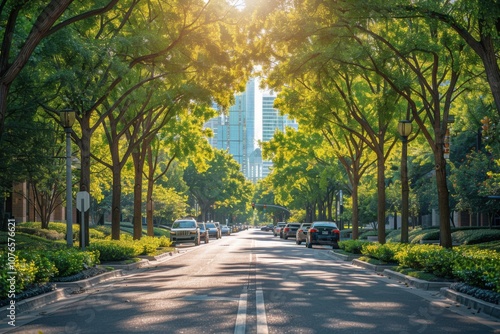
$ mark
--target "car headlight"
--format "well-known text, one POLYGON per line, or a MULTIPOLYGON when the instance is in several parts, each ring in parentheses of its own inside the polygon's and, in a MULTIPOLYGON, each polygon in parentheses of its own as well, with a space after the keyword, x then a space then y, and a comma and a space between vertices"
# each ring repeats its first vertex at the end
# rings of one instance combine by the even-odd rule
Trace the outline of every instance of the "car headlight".
POLYGON ((177 233, 173 231, 172 232, 171 230, 170 235, 175 235, 177 233))
POLYGON ((197 231, 190 231, 190 234, 197 234, 197 231))

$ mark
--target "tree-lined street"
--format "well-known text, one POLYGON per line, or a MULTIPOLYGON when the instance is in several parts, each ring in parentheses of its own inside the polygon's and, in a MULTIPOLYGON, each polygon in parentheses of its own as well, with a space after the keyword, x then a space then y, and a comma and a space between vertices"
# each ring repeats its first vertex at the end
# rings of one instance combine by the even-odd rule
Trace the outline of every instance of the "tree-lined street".
POLYGON ((260 230, 248 230, 196 247, 181 244, 179 254, 154 266, 136 270, 119 279, 102 283, 80 294, 18 317, 19 326, 7 333, 182 333, 186 334, 211 333, 277 333, 452 333, 494 333, 500 329, 498 319, 484 317, 439 296, 436 291, 424 291, 406 287, 398 282, 331 257, 328 249, 316 246, 312 249, 297 245, 291 240, 282 240, 260 230))

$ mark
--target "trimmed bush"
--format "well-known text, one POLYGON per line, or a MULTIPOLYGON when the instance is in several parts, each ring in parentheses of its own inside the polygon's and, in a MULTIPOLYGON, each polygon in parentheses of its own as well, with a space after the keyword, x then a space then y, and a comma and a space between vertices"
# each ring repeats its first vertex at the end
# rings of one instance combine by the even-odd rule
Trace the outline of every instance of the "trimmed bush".
POLYGON ((136 257, 142 253, 144 249, 141 245, 136 244, 132 242, 128 242, 124 240, 98 240, 93 242, 88 246, 89 250, 98 250, 100 255, 99 259, 101 262, 106 261, 119 261, 128 259, 136 257))
POLYGON ((54 263, 57 268, 59 273, 59 277, 71 276, 83 270, 87 267, 92 267, 99 263, 99 253, 94 250, 88 251, 80 251, 74 248, 69 249, 59 250, 52 252, 47 252, 46 255, 48 259, 54 263))
POLYGON ((387 263, 396 262, 395 255, 404 245, 396 243, 388 243, 384 244, 376 243, 366 243, 362 245, 361 254, 374 258, 387 263))
POLYGON ((17 232, 21 232, 32 235, 38 236, 44 238, 48 240, 62 240, 66 237, 64 233, 60 233, 54 230, 50 230, 37 228, 23 227, 17 227, 17 232))
POLYGON ((367 241, 357 240, 345 240, 339 242, 339 248, 347 252, 355 254, 361 254, 362 247, 366 242, 367 241))
POLYGON ((500 230, 485 229, 481 229, 475 228, 477 229, 458 230, 452 233, 453 240, 461 244, 470 245, 487 242, 500 240, 500 230))
POLYGON ((474 248, 467 248, 461 247, 456 252, 461 255, 457 260, 453 269, 453 274, 458 278, 465 283, 476 287, 495 291, 500 293, 500 253, 489 250, 482 250, 474 248))

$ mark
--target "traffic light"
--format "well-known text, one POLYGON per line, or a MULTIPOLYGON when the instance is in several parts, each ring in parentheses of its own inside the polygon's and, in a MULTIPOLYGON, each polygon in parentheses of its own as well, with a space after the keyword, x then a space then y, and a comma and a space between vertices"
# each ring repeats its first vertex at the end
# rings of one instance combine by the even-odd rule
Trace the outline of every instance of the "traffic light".
POLYGON ((255 203, 250 204, 252 205, 252 208, 254 211, 255 207, 255 203))

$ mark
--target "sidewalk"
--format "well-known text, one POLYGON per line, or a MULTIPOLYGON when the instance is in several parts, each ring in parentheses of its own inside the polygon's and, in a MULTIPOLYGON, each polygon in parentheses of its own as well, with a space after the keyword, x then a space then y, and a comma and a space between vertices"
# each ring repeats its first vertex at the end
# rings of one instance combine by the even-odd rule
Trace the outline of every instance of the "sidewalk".
POLYGON ((345 261, 350 261, 355 266, 370 270, 382 275, 390 279, 396 280, 407 286, 423 290, 436 290, 445 298, 449 299, 466 307, 491 316, 500 319, 500 305, 493 304, 450 289, 451 282, 431 282, 415 278, 393 271, 390 265, 373 265, 357 259, 358 256, 348 256, 336 253, 332 251, 330 254, 337 259, 345 261))

